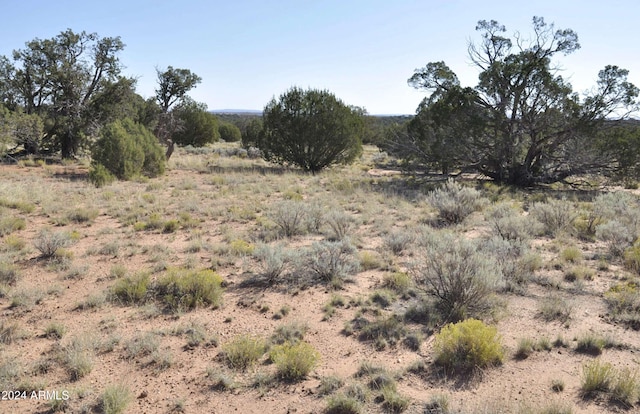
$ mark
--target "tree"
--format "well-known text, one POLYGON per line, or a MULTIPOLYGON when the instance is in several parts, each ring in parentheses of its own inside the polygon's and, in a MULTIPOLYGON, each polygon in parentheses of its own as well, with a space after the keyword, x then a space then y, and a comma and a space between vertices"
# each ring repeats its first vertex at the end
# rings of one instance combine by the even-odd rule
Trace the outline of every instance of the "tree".
POLYGON ((481 34, 482 42, 468 46, 470 59, 480 71, 478 86, 463 89, 454 72, 443 62, 433 62, 416 71, 408 81, 411 86, 431 92, 418 109, 416 117, 404 134, 399 134, 386 144, 391 151, 407 158, 409 153, 417 163, 427 168, 437 167, 447 174, 453 170, 479 172, 497 181, 524 186, 561 181, 577 174, 608 171, 615 163, 615 155, 609 151, 603 151, 597 132, 607 118, 626 116, 637 107, 638 88, 627 81, 628 71, 614 66, 606 66, 598 75, 597 87, 581 99, 559 74, 559 69, 551 60, 558 54, 570 54, 579 49, 578 35, 570 29, 556 30, 539 17, 534 17, 531 40, 517 33, 513 40, 504 36, 506 28, 495 21, 480 21, 476 28, 481 34))
POLYGON ((69 29, 52 38, 43 40, 37 38, 27 43, 25 49, 13 51, 12 62, 6 57, 0 58, 0 98, 3 104, 13 110, 21 107, 26 114, 37 114, 47 119, 45 131, 45 142, 54 150, 60 150, 64 158, 73 157, 88 138, 101 127, 95 123, 94 115, 100 107, 94 99, 99 96, 108 101, 109 87, 120 79, 119 74, 122 67, 116 55, 125 47, 119 37, 100 38, 96 33, 76 33, 69 29))
POLYGON ((255 147, 260 139, 261 133, 262 135, 263 125, 262 120, 258 118, 254 118, 247 123, 243 129, 241 138, 243 147, 247 149, 255 147))
POLYGON ((190 99, 184 99, 173 110, 175 116, 181 124, 181 128, 175 131, 172 137, 172 141, 180 145, 190 145, 200 147, 218 141, 220 137, 217 117, 208 112, 206 104, 196 102, 190 99))
POLYGON ((155 134, 162 143, 168 147, 165 156, 168 161, 174 150, 175 142, 172 140, 174 135, 182 126, 177 117, 169 110, 173 105, 183 99, 187 93, 201 82, 201 78, 187 69, 174 68, 170 65, 166 70, 162 71, 157 68, 158 84, 158 89, 156 89, 156 99, 160 107, 161 113, 157 126, 155 130, 155 134))
POLYGON ((165 159, 160 146, 153 134, 142 125, 129 119, 115 121, 106 125, 101 132, 101 136, 96 142, 92 151, 92 159, 94 166, 101 165, 118 178, 128 180, 140 174, 150 177, 154 177, 163 174, 165 169, 165 159))
POLYGON ((235 125, 231 123, 225 122, 221 122, 218 128, 220 136, 225 142, 239 142, 242 138, 242 134, 239 128, 235 125))
POLYGON ((256 143, 266 160, 282 164, 296 165, 307 171, 315 173, 330 165, 351 162, 362 152, 361 138, 363 133, 363 122, 360 109, 347 106, 328 91, 312 90, 305 90, 295 87, 280 96, 279 100, 272 99, 265 107, 263 113, 263 132, 256 143))

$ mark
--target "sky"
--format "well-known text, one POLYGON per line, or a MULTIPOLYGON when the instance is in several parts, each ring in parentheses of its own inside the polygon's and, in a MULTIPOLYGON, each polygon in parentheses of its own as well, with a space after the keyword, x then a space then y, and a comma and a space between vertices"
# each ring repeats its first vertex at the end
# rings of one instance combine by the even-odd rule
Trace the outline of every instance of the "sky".
POLYGON ((568 79, 576 92, 584 92, 595 85, 599 71, 610 63, 629 70, 629 80, 640 87, 640 44, 638 38, 640 19, 640 3, 636 0, 610 1, 576 0, 485 1, 469 0, 186 0, 178 1, 148 0, 56 0, 0 0, 0 55, 10 56, 13 50, 22 49, 29 40, 51 38, 69 28, 76 32, 94 32, 103 37, 120 36, 126 47, 119 55, 125 75, 137 78, 137 92, 145 97, 153 97, 156 86, 156 70, 170 66, 189 69, 203 80, 189 95, 197 101, 207 103, 209 110, 232 109, 262 110, 273 97, 277 98, 293 86, 328 90, 347 104, 363 107, 371 114, 413 114, 426 93, 407 86, 407 80, 415 71, 430 62, 443 61, 457 74, 463 86, 476 86, 478 73, 467 54, 468 43, 481 39, 475 29, 478 20, 496 20, 507 27, 507 34, 519 33, 530 35, 532 16, 540 16, 559 29, 570 28, 577 32, 582 48, 575 53, 557 58, 563 78, 568 79))

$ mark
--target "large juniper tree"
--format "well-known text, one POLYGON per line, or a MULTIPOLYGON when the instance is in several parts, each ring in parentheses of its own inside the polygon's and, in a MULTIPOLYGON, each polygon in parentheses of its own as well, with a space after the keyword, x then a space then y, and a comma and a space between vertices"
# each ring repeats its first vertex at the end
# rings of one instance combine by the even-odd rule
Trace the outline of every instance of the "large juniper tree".
POLYGON ((638 88, 627 81, 628 71, 615 66, 607 66, 599 73, 596 87, 585 97, 574 93, 570 84, 560 76, 558 66, 551 60, 558 55, 567 55, 579 49, 578 35, 570 29, 558 30, 539 17, 533 17, 533 35, 529 38, 517 33, 511 38, 505 36, 506 28, 495 21, 480 21, 476 28, 481 34, 481 41, 469 45, 469 57, 480 71, 479 82, 474 88, 462 87, 453 71, 443 62, 433 62, 416 71, 408 81, 411 86, 430 92, 430 96, 423 101, 406 132, 395 134, 386 144, 387 149, 424 168, 437 168, 446 173, 454 171, 476 171, 498 181, 519 185, 556 182, 577 174, 606 171, 616 165, 616 153, 601 150, 603 135, 598 130, 606 119, 624 117, 637 106, 638 88))

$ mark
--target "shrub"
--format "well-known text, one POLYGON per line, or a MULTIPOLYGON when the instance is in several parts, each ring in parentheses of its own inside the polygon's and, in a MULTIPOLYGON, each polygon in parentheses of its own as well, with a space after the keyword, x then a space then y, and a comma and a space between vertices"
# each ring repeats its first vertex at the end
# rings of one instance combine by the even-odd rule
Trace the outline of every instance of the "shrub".
POLYGON ((227 142, 237 142, 241 140, 242 136, 240 129, 235 125, 230 123, 224 122, 220 122, 218 127, 218 131, 221 139, 227 142))
POLYGON ((360 337, 363 340, 370 340, 379 341, 384 340, 384 344, 388 343, 394 345, 404 337, 406 333, 406 328, 401 320, 396 315, 391 315, 387 317, 382 317, 372 322, 368 322, 364 323, 361 330, 360 337))
POLYGON ((406 273, 402 272, 395 272, 393 273, 386 273, 383 277, 382 286, 393 290, 400 294, 404 294, 407 293, 412 285, 412 281, 410 276, 406 273))
POLYGON ((329 376, 320 378, 320 384, 318 387, 318 395, 327 395, 331 394, 340 388, 344 385, 344 381, 340 378, 336 376, 329 376))
POLYGON ((264 341, 261 339, 244 335, 237 338, 223 346, 223 352, 224 360, 230 368, 243 370, 251 366, 264 355, 266 348, 264 341))
POLYGON ((42 257, 47 258, 53 258, 58 250, 69 245, 71 241, 69 234, 65 232, 52 232, 48 230, 42 230, 34 241, 34 245, 40 252, 42 257))
POLYGON ((132 398, 130 389, 124 384, 108 385, 103 392, 100 398, 101 411, 105 414, 119 414, 123 413, 130 402, 132 398))
POLYGON ((197 271, 192 270, 172 268, 168 271, 166 275, 158 281, 155 287, 155 294, 171 311, 190 310, 204 306, 211 306, 215 308, 219 307, 222 303, 222 278, 210 269, 197 271))
POLYGON ((150 277, 148 273, 145 272, 121 278, 116 281, 112 288, 112 298, 119 301, 124 304, 142 304, 147 298, 147 294, 150 283, 150 277))
POLYGON ((446 325, 435 338, 434 349, 436 363, 450 369, 457 371, 466 371, 476 368, 483 368, 503 363, 504 353, 500 338, 495 327, 488 326, 476 319, 469 319, 458 323, 446 325))
POLYGON ((306 323, 296 322, 292 322, 292 323, 281 325, 277 327, 275 332, 271 338, 271 343, 278 345, 286 343, 295 344, 302 340, 305 334, 308 329, 308 325, 306 323))
POLYGON ((4 217, 0 219, 0 237, 3 237, 11 233, 19 230, 23 230, 26 226, 26 222, 24 219, 16 217, 4 217))
POLYGON ((493 259, 501 271, 504 281, 504 290, 520 293, 524 292, 535 268, 535 257, 528 253, 528 247, 522 240, 512 239, 506 239, 494 236, 484 241, 479 248, 480 253, 486 254, 489 258, 493 259))
POLYGON ((302 231, 302 226, 305 220, 305 205, 301 202, 286 200, 274 204, 268 215, 270 219, 274 221, 279 230, 281 235, 285 237, 289 237, 300 234, 302 231))
POLYGON ((66 331, 66 330, 65 326, 60 323, 53 322, 49 324, 48 324, 45 329, 45 336, 49 338, 60 339, 61 339, 66 331))
POLYGON ((540 316, 546 321, 558 320, 565 323, 570 319, 572 308, 571 304, 560 296, 553 295, 543 298, 540 302, 539 308, 540 316))
POLYGON ((75 338, 62 349, 63 354, 62 355, 64 363, 73 380, 78 380, 89 374, 93 368, 93 351, 88 344, 84 341, 75 338))
POLYGON ((20 339, 24 337, 24 333, 17 322, 9 322, 5 320, 0 323, 0 343, 2 344, 9 345, 20 339))
POLYGON ((556 236, 559 232, 568 231, 573 221, 577 216, 573 204, 565 200, 553 200, 553 199, 546 202, 537 202, 533 204, 530 210, 530 215, 544 226, 544 230, 547 235, 556 236))
POLYGON ((263 131, 257 138, 256 146, 263 152, 263 157, 268 161, 284 164, 296 165, 306 171, 315 173, 333 164, 348 164, 357 158, 362 151, 361 138, 363 127, 361 111, 346 105, 328 91, 306 90, 295 87, 280 96, 279 101, 273 100, 264 108, 263 121, 263 131))
POLYGON ((391 250, 394 254, 398 255, 407 249, 415 240, 415 234, 404 229, 402 230, 394 230, 387 234, 383 241, 385 248, 391 250))
POLYGON ((154 177, 164 173, 165 165, 165 158, 161 147, 153 134, 142 125, 135 123, 129 119, 115 121, 103 127, 100 137, 96 142, 92 151, 94 169, 99 163, 103 166, 112 174, 118 178, 128 180, 140 174, 150 177, 154 177))
POLYGON ((636 243, 634 246, 627 248, 624 252, 624 262, 625 268, 638 274, 640 274, 640 244, 636 243))
POLYGON ((127 359, 135 359, 141 357, 150 355, 157 350, 160 345, 160 342, 155 334, 151 333, 146 333, 135 337, 126 343, 124 347, 126 354, 127 359))
POLYGON ((581 390, 584 396, 587 397, 598 391, 605 392, 609 391, 613 378, 614 370, 611 364, 600 361, 600 358, 587 362, 583 365, 582 369, 581 390))
POLYGON ((598 335, 591 333, 587 333, 580 336, 577 340, 576 351, 582 353, 594 355, 600 355, 608 342, 606 339, 598 335))
POLYGON ((358 414, 362 413, 363 409, 361 402, 355 398, 347 396, 343 394, 337 394, 339 395, 331 396, 328 400, 327 406, 325 410, 325 414, 358 414))
POLYGON ((491 308, 491 294, 503 284, 503 280, 501 270, 495 262, 477 251, 476 247, 472 242, 462 239, 457 239, 451 235, 445 234, 435 242, 428 245, 422 255, 424 259, 413 266, 412 272, 414 272, 417 283, 426 289, 427 293, 435 297, 437 301, 436 305, 444 317, 452 321, 462 320, 469 316, 476 315, 491 308))
POLYGON ((319 353, 309 343, 301 342, 294 344, 287 342, 283 344, 275 346, 270 353, 270 359, 274 362, 277 367, 277 373, 280 378, 290 381, 297 381, 305 378, 308 374, 316 365, 320 358, 319 353))
POLYGON ((487 216, 487 218, 495 234, 504 240, 515 241, 525 241, 529 239, 534 235, 538 234, 542 229, 542 225, 538 221, 531 217, 522 215, 509 205, 502 203, 494 207, 487 216))
POLYGON ((89 170, 89 179, 92 184, 99 188, 103 187, 112 183, 116 178, 106 167, 99 163, 93 163, 89 170))
POLYGON ((587 280, 593 280, 595 274, 594 270, 585 266, 574 266, 565 273, 564 278, 567 281, 571 282, 587 280))
POLYGON ((581 250, 574 246, 571 246, 566 248, 561 251, 561 256, 562 260, 567 262, 576 263, 581 261, 583 257, 581 250))
POLYGON ((332 210, 324 216, 326 222, 332 230, 333 233, 332 238, 335 240, 342 240, 346 238, 349 234, 351 230, 354 226, 354 220, 351 215, 344 212, 332 210))
POLYGON ((601 240, 605 241, 608 245, 610 254, 615 257, 621 256, 625 250, 633 243, 637 236, 635 229, 633 229, 626 224, 617 220, 612 220, 596 227, 596 237, 601 240))
POLYGON ((427 199, 429 203, 437 210, 440 218, 445 222, 449 224, 456 224, 461 222, 469 215, 475 211, 480 209, 484 203, 484 199, 481 196, 480 192, 472 188, 464 187, 450 178, 442 187, 435 190, 428 194, 427 199))
POLYGON ((622 404, 627 407, 633 406, 638 400, 640 389, 640 384, 638 380, 638 376, 636 371, 632 371, 628 368, 626 368, 618 372, 611 388, 611 398, 616 402, 622 404))
POLYGON ((410 398, 400 395, 395 389, 391 388, 383 388, 382 391, 383 406, 384 406, 386 410, 392 413, 400 413, 405 411, 408 407, 410 402, 410 398))
POLYGON ((305 254, 307 259, 303 261, 303 266, 314 276, 321 281, 326 282, 331 282, 334 286, 338 287, 351 275, 355 273, 359 270, 359 261, 356 254, 356 249, 346 240, 331 242, 325 241, 313 243, 310 249, 305 254))
POLYGON ((19 273, 17 267, 13 264, 2 261, 0 261, 0 284, 12 285, 16 284, 19 278, 19 273))
POLYGON ((278 281, 289 265, 290 257, 281 245, 277 245, 273 246, 265 244, 260 244, 253 251, 253 256, 258 259, 259 273, 265 284, 272 285, 278 281))

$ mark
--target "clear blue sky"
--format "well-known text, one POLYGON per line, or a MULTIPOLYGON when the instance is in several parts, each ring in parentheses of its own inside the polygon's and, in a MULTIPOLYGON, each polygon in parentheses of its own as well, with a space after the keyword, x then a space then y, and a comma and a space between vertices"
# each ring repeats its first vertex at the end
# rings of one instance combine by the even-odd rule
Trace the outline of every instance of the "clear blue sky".
POLYGON ((610 63, 630 70, 629 80, 640 87, 640 2, 633 0, 618 1, 566 0, 518 2, 514 1, 438 0, 247 0, 212 1, 112 0, 108 1, 76 0, 4 0, 1 8, 0 55, 8 55, 34 38, 50 38, 65 30, 96 32, 101 36, 120 36, 127 47, 120 56, 127 75, 138 77, 138 92, 146 97, 153 96, 156 79, 155 68, 177 67, 190 69, 203 78, 202 83, 190 94, 195 100, 207 103, 209 109, 262 109, 269 100, 294 86, 328 89, 348 104, 365 107, 371 114, 413 114, 424 94, 409 87, 406 82, 414 70, 432 61, 444 60, 458 75, 464 86, 475 86, 478 74, 468 61, 467 43, 478 38, 475 29, 476 21, 494 19, 507 26, 508 33, 518 30, 525 34, 530 33, 531 19, 536 14, 560 28, 571 28, 578 33, 582 48, 574 54, 558 59, 575 90, 582 91, 594 85, 598 71, 610 63))

